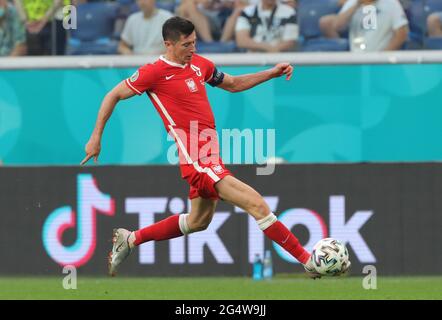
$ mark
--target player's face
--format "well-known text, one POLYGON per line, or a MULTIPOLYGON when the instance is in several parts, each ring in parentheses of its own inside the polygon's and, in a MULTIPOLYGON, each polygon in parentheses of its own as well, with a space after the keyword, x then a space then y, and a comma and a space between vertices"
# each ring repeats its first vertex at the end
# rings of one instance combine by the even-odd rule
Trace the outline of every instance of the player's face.
POLYGON ((181 64, 185 64, 190 62, 194 53, 196 52, 196 35, 195 31, 188 36, 181 35, 180 40, 174 43, 166 44, 168 50, 177 61, 181 64))

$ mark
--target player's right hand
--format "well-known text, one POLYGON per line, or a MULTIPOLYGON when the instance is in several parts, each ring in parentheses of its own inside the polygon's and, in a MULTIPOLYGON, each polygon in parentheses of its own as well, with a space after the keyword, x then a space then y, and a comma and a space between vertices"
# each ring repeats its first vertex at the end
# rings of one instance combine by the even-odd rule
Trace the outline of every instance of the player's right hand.
POLYGON ((101 149, 101 143, 99 139, 91 138, 88 143, 87 143, 85 148, 86 156, 81 162, 80 165, 84 165, 86 163, 93 157, 94 157, 94 162, 97 163, 98 157, 100 153, 101 149))

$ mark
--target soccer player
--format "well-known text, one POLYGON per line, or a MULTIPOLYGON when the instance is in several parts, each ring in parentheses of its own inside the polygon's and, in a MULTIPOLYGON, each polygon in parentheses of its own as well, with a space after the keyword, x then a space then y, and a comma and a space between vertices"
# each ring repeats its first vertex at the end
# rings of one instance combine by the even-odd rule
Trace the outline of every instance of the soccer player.
POLYGON ((166 54, 153 63, 144 65, 132 76, 119 84, 106 95, 102 103, 93 132, 85 148, 86 156, 81 163, 81 166, 93 157, 96 162, 101 149, 101 139, 104 128, 117 103, 121 100, 146 93, 159 113, 167 130, 175 139, 179 152, 181 175, 190 184, 191 209, 189 213, 171 216, 140 230, 131 232, 123 228, 115 229, 113 235, 113 248, 109 255, 109 274, 114 276, 121 264, 137 245, 150 241, 157 241, 170 239, 206 229, 212 220, 218 200, 221 199, 241 208, 254 217, 259 227, 266 236, 277 243, 303 264, 308 274, 314 278, 320 276, 315 273, 310 260, 310 253, 305 250, 294 235, 279 221, 260 194, 248 185, 234 177, 224 165, 220 157, 217 140, 204 154, 204 146, 197 136, 204 132, 215 131, 214 117, 206 94, 205 83, 232 92, 241 92, 268 80, 285 75, 287 81, 292 77, 293 67, 288 63, 280 63, 270 69, 257 73, 238 76, 232 76, 217 69, 211 61, 195 53, 196 37, 194 25, 188 20, 178 17, 172 17, 165 22, 162 28, 162 32, 166 49, 166 54), (191 144, 196 142, 199 149, 196 155, 191 152, 191 144), (197 123, 196 131, 191 128, 197 123))

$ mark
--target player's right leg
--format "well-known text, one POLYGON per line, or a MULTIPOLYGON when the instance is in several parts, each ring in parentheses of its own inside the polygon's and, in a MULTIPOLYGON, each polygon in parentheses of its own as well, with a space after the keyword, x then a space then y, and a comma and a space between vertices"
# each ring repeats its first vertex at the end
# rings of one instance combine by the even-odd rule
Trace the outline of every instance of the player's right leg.
POLYGON ((300 262, 301 262, 306 270, 308 275, 313 278, 317 278, 321 276, 313 270, 313 266, 311 262, 310 255, 302 246, 297 239, 288 228, 283 225, 271 211, 264 199, 258 192, 248 185, 232 176, 227 176, 216 184, 215 187, 220 198, 232 204, 241 208, 255 218, 259 227, 268 238, 277 243, 282 247, 300 262))
POLYGON ((109 255, 109 275, 115 276, 121 263, 127 258, 132 251, 134 247, 149 241, 158 241, 172 239, 187 234, 204 230, 208 227, 213 217, 217 202, 216 200, 208 199, 198 197, 191 200, 191 212, 178 215, 173 215, 156 223, 136 231, 132 232, 122 228, 114 229, 112 238, 113 242, 113 248, 109 255))

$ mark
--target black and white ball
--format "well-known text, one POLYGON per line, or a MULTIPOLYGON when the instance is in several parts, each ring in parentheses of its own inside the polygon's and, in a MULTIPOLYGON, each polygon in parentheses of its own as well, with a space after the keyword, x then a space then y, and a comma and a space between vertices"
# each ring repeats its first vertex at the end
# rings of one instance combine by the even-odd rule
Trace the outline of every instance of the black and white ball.
POLYGON ((337 240, 332 238, 325 238, 317 242, 314 247, 312 253, 312 262, 315 269, 319 274, 332 276, 339 275, 347 271, 348 267, 350 266, 348 250, 344 244, 337 240))

